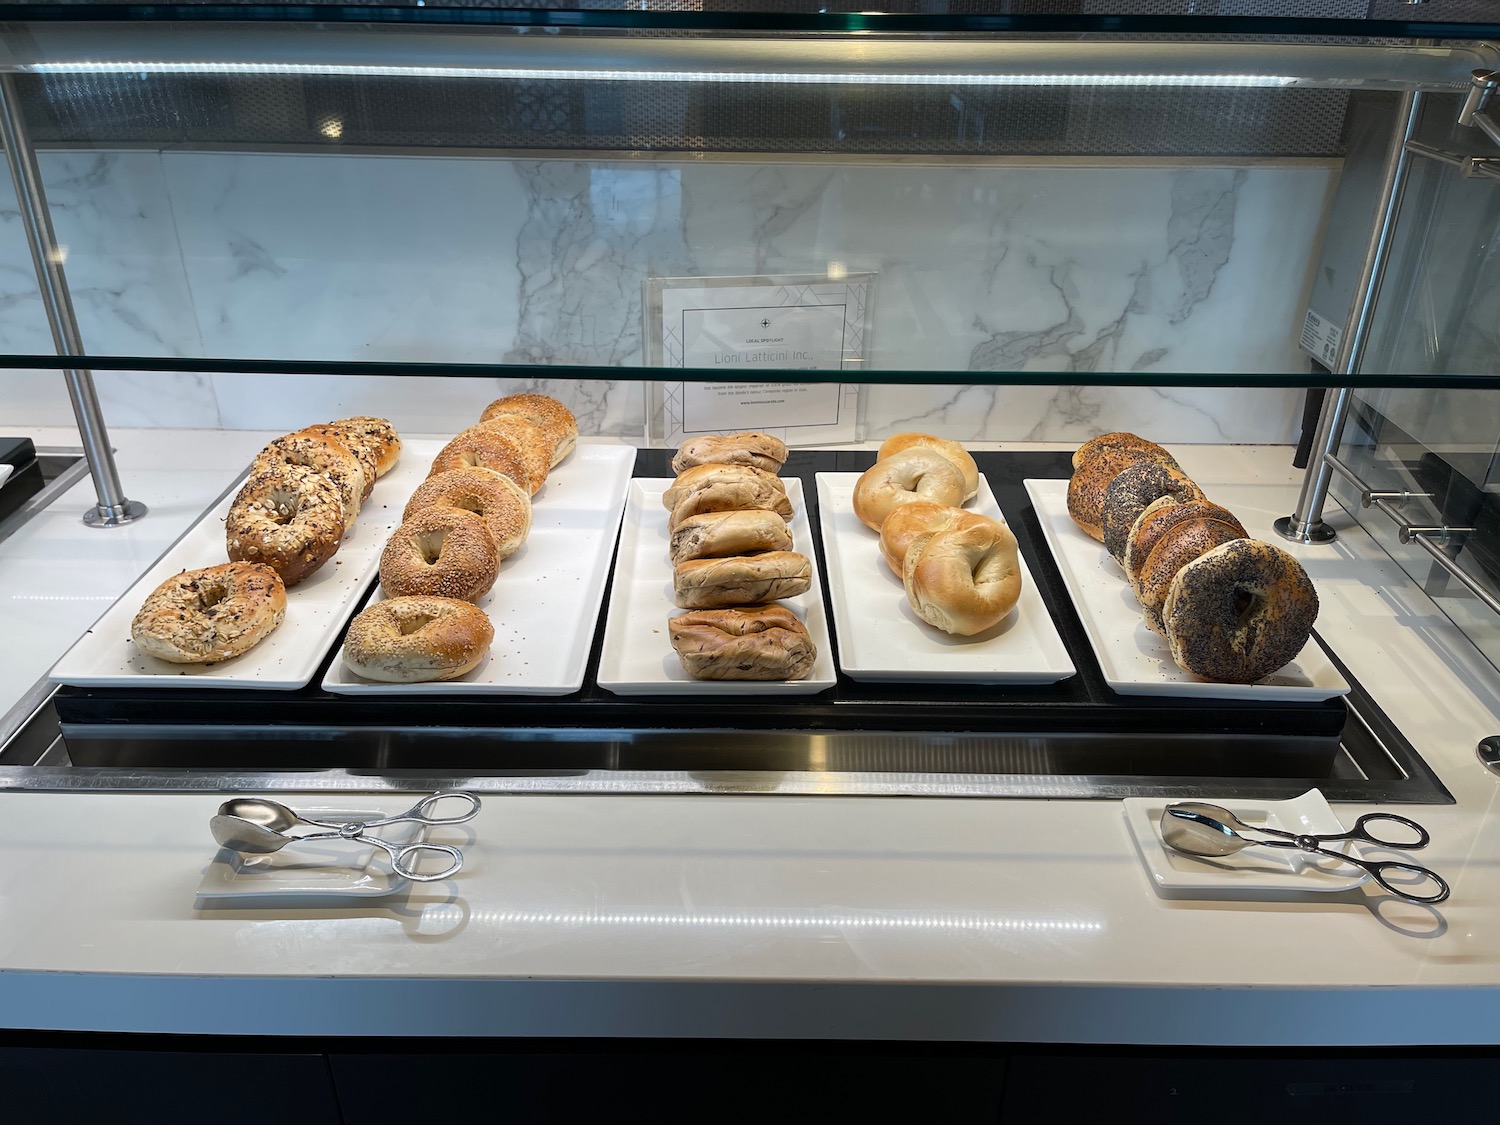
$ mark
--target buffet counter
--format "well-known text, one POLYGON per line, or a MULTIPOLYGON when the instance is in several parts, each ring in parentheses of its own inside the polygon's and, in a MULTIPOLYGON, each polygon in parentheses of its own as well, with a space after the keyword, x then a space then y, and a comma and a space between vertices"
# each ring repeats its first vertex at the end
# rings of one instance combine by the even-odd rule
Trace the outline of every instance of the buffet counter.
MULTIPOLYGON (((1318 631, 1435 771, 1457 803, 1404 808, 1430 828, 1434 842, 1420 857, 1453 884, 1449 902, 1424 908, 1370 888, 1286 897, 1169 897, 1153 889, 1116 801, 769 796, 486 796, 458 878, 346 906, 203 905, 194 896, 214 850, 206 822, 221 798, 207 793, 0 792, 0 1020, 6 1028, 304 1036, 681 1036, 1166 1044, 1492 1044, 1500 1040, 1500 821, 1491 814, 1499 781, 1474 760, 1474 743, 1500 730, 1500 676, 1344 512, 1332 513, 1341 538, 1334 547, 1297 549, 1323 598, 1318 631)), ((86 480, 0 545, 0 594, 8 643, 0 654, 1 712, 20 699, 70 643, 228 484, 270 434, 115 431, 125 489, 153 509, 148 520, 109 533, 86 529, 77 517, 92 495, 86 480)), ((1231 509, 1290 510, 1298 477, 1285 447, 1179 446, 1183 468, 1231 509)), ((359 796, 360 806, 396 812, 409 796, 359 796)), ((350 801, 286 792, 291 806, 350 801)), ((67 444, 67 434, 36 432, 38 446, 67 444)))

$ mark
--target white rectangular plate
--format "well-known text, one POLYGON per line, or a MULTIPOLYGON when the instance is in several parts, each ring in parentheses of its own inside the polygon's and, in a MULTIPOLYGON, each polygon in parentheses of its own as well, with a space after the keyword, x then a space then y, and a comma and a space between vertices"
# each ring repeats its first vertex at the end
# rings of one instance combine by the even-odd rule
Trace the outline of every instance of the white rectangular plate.
MULTIPOLYGON (((1167 847, 1161 837, 1160 822, 1163 811, 1175 798, 1129 798, 1122 802, 1126 822, 1150 877, 1159 889, 1174 891, 1242 891, 1288 893, 1344 891, 1361 885, 1370 878, 1363 870, 1331 859, 1288 849, 1251 847, 1226 857, 1209 858, 1184 854, 1167 847)), ((1308 834, 1338 834, 1345 829, 1318 789, 1289 800, 1262 802, 1205 798, 1207 802, 1222 806, 1249 824, 1308 834)), ((1330 849, 1349 852, 1350 841, 1324 844, 1330 849)))
MULTIPOLYGON (((501 694, 563 695, 582 687, 636 452, 632 446, 580 443, 566 460, 553 469, 533 501, 533 525, 523 548, 504 562, 494 588, 477 603, 489 616, 496 633, 489 655, 482 664, 457 680, 406 684, 383 683, 359 677, 344 665, 342 647, 321 683, 331 693, 388 695, 501 694)), ((383 599, 383 591, 377 591, 371 602, 383 599)))
MULTIPOLYGON (((387 854, 371 846, 332 838, 304 843, 291 843, 277 852, 252 855, 221 849, 205 870, 196 893, 202 899, 296 898, 329 896, 378 897, 394 893, 409 882, 391 870, 387 854)), ((338 822, 378 820, 389 814, 374 810, 342 809, 306 809, 301 814, 314 819, 338 822)), ((379 828, 380 836, 398 847, 418 841, 428 826, 407 822, 379 828)), ((431 868, 417 867, 421 873, 431 868)))
POLYGON ((710 681, 693 679, 684 669, 670 642, 667 620, 680 612, 673 599, 673 571, 669 556, 668 512, 662 505, 662 495, 673 483, 671 479, 639 479, 632 481, 624 518, 598 674, 599 686, 618 695, 688 695, 811 694, 833 687, 837 680, 821 585, 799 478, 785 479, 786 493, 796 512, 790 522, 794 550, 808 557, 812 570, 810 592, 781 602, 801 618, 818 650, 810 677, 796 681, 710 681))
POLYGON ((1166 639, 1150 631, 1123 571, 1102 545, 1079 529, 1067 513, 1067 480, 1034 479, 1024 481, 1044 534, 1109 687, 1121 694, 1207 697, 1267 701, 1315 701, 1345 694, 1351 689, 1316 641, 1311 638, 1294 660, 1273 674, 1253 684, 1230 684, 1207 681, 1176 666, 1166 639))
POLYGON ((131 640, 131 623, 145 600, 161 582, 182 571, 227 563, 224 522, 240 483, 196 522, 91 628, 51 669, 50 681, 78 686, 123 687, 212 687, 278 690, 296 689, 308 683, 378 569, 380 556, 411 492, 421 483, 442 443, 431 440, 405 441, 398 465, 378 482, 336 555, 311 577, 288 589, 285 621, 268 637, 243 655, 211 666, 168 663, 140 652, 131 640))
MULTIPOLYGON (((1076 672, 1023 558, 1020 562, 1022 593, 1015 609, 998 626, 972 637, 951 636, 921 621, 908 605, 901 579, 890 570, 881 552, 879 535, 864 525, 854 513, 852 495, 859 473, 818 473, 820 527, 830 576, 829 588, 837 634, 839 667, 851 678, 864 681, 962 681, 986 684, 1056 682, 1076 672)), ((970 506, 975 513, 1006 522, 986 479, 981 474, 978 494, 970 506)))

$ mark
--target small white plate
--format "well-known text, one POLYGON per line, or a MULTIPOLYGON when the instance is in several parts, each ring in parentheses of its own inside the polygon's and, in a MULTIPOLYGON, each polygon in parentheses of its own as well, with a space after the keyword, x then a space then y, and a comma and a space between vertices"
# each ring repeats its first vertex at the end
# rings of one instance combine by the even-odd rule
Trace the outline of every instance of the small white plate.
POLYGON ((131 640, 131 624, 142 603, 161 582, 182 571, 227 563, 224 522, 243 477, 221 502, 205 513, 59 660, 48 675, 51 682, 80 686, 113 687, 206 687, 273 690, 297 689, 308 683, 374 576, 387 539, 399 523, 406 500, 425 476, 442 443, 431 440, 405 441, 398 466, 378 481, 334 557, 308 579, 288 589, 286 619, 268 637, 245 654, 213 665, 173 664, 142 653, 131 640))
MULTIPOLYGON (((1122 801, 1125 819, 1148 872, 1159 889, 1182 891, 1243 891, 1288 893, 1345 891, 1359 886, 1370 878, 1363 870, 1337 861, 1291 849, 1251 847, 1225 857, 1196 857, 1172 850, 1162 840, 1159 825, 1164 808, 1181 798, 1133 798, 1122 801)), ((1307 834, 1334 834, 1345 830, 1319 790, 1313 789, 1294 799, 1264 802, 1207 798, 1201 800, 1224 807, 1246 823, 1307 834)), ((1353 842, 1329 842, 1323 847, 1348 853, 1353 842)))
MULTIPOLYGON (((388 895, 406 886, 409 880, 392 872, 387 853, 373 846, 330 839, 290 844, 275 853, 252 855, 221 849, 205 870, 197 890, 200 899, 303 898, 331 896, 370 898, 388 895)), ((303 815, 313 819, 336 821, 373 821, 391 814, 374 809, 301 809, 303 815)), ((409 822, 382 826, 374 831, 397 847, 420 840, 428 826, 409 822)))
MULTIPOLYGON (((457 680, 395 685, 362 678, 345 666, 342 645, 322 680, 323 689, 345 695, 461 695, 506 694, 561 695, 578 691, 584 679, 636 452, 631 446, 579 442, 573 454, 552 470, 534 502, 532 530, 520 552, 503 562, 496 585, 476 603, 489 615, 496 634, 486 661, 457 680)), ((384 599, 384 590, 377 590, 370 603, 384 599)))
POLYGON ((8 463, 4 463, 0 465, 0 485, 2 487, 14 470, 14 466, 8 463))
MULTIPOLYGON (((898 682, 929 681, 982 683, 1053 683, 1076 672, 1023 557, 1019 561, 1023 588, 1017 606, 1002 623, 974 637, 951 636, 921 621, 909 607, 901 579, 892 572, 880 551, 880 538, 855 516, 852 497, 859 473, 818 473, 819 520, 830 577, 829 586, 837 634, 839 667, 855 680, 898 682)), ((987 480, 982 476, 971 510, 1001 522, 1006 522, 987 480)))
POLYGON ((618 695, 711 695, 812 694, 834 686, 837 679, 818 569, 799 477, 784 480, 787 495, 795 510, 790 523, 794 550, 808 557, 812 570, 809 592, 780 602, 803 620, 817 649, 814 668, 807 679, 792 681, 713 681, 693 679, 684 669, 670 642, 667 620, 683 611, 675 606, 669 549, 668 514, 661 499, 673 482, 670 478, 633 480, 626 505, 598 672, 598 686, 618 695))
POLYGON ((1037 518, 1109 687, 1120 694, 1312 702, 1346 694, 1351 689, 1315 639, 1310 639, 1293 661, 1254 684, 1230 684, 1208 681, 1180 668, 1173 659, 1166 639, 1150 631, 1123 571, 1103 546, 1079 529, 1067 513, 1067 479, 1028 479, 1024 483, 1033 502, 1037 518))

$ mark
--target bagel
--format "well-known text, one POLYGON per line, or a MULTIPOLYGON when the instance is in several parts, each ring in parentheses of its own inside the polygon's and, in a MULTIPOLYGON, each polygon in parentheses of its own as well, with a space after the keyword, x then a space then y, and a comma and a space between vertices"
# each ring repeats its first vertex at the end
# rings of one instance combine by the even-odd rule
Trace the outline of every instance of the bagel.
POLYGON ((1244 538, 1243 528, 1214 519, 1199 519, 1177 523, 1162 535, 1141 570, 1134 589, 1142 607, 1148 628, 1159 634, 1165 633, 1162 612, 1174 578, 1182 567, 1210 550, 1234 539, 1244 538))
POLYGON ((241 655, 261 642, 283 622, 286 608, 285 583, 268 565, 246 562, 234 562, 182 572, 161 583, 147 598, 131 623, 131 635, 135 646, 148 655, 172 663, 213 664, 241 655))
POLYGON ((373 451, 368 447, 354 442, 348 435, 327 424, 319 424, 303 428, 300 434, 315 434, 334 442, 348 451, 358 461, 361 471, 361 501, 366 500, 371 494, 378 475, 376 458, 373 451))
POLYGON ((1236 528, 1243 537, 1247 533, 1236 517, 1228 510, 1205 499, 1179 502, 1171 497, 1162 497, 1146 507, 1131 529, 1122 563, 1133 589, 1137 586, 1140 572, 1154 547, 1167 530, 1178 524, 1204 518, 1217 520, 1236 528))
POLYGON ((468 601, 434 596, 407 596, 387 599, 368 606, 351 621, 344 643, 343 662, 358 676, 382 682, 405 683, 452 680, 478 667, 488 652, 495 632, 487 615, 468 601))
POLYGON ((880 548, 886 563, 898 577, 903 575, 906 553, 912 542, 919 536, 975 521, 991 522, 984 517, 957 507, 926 501, 915 501, 897 507, 882 523, 880 529, 880 548))
POLYGON ((1137 519, 1151 503, 1166 496, 1181 502, 1205 499, 1202 490, 1180 470, 1156 461, 1144 461, 1130 465, 1115 476, 1106 490, 1101 522, 1104 546, 1122 567, 1129 537, 1137 519))
POLYGON ((860 476, 853 491, 853 505, 856 517, 876 532, 894 509, 904 504, 924 500, 957 507, 964 499, 966 487, 962 473, 950 460, 931 448, 913 447, 881 460, 860 476))
POLYGON ((421 509, 401 524, 386 545, 379 566, 380 584, 389 596, 426 595, 475 601, 491 589, 499 572, 500 558, 494 539, 479 516, 459 508, 433 507, 421 509))
POLYGON ((1103 542, 1102 518, 1108 487, 1119 473, 1133 464, 1154 459, 1149 452, 1135 447, 1106 448, 1091 457, 1070 478, 1067 493, 1067 505, 1069 516, 1090 537, 1103 542))
POLYGON ((683 499, 696 492, 722 485, 740 486, 771 497, 785 496, 785 485, 777 475, 752 466, 710 463, 689 468, 681 472, 663 494, 662 503, 669 510, 675 509, 683 499))
POLYGON ((669 555, 673 565, 697 559, 733 557, 759 551, 784 551, 792 547, 792 536, 784 518, 771 510, 751 509, 703 513, 685 518, 670 535, 669 555))
POLYGON ((1186 671, 1215 682, 1254 683, 1292 661, 1307 643, 1320 608, 1317 593, 1301 564, 1291 554, 1265 542, 1241 538, 1222 544, 1183 566, 1173 579, 1163 613, 1166 634, 1175 662, 1186 671))
POLYGON ((1111 432, 1096 437, 1082 444, 1072 455, 1072 467, 1076 470, 1082 467, 1097 454, 1111 449, 1132 448, 1145 453, 1152 459, 1177 468, 1181 468, 1167 450, 1155 443, 1129 432, 1111 432))
POLYGON ((1022 582, 1016 538, 1004 524, 988 519, 916 537, 906 553, 902 580, 910 607, 922 620, 947 633, 969 637, 999 624, 1012 610, 1021 596, 1022 582))
POLYGON ((963 476, 965 487, 965 502, 977 495, 979 484, 979 470, 971 454, 958 442, 926 434, 913 432, 894 435, 884 441, 877 454, 878 461, 910 448, 919 447, 930 448, 941 454, 957 467, 963 476))
POLYGON ((708 464, 738 464, 751 466, 774 474, 779 472, 789 454, 785 443, 767 434, 755 432, 744 432, 725 435, 707 435, 688 439, 680 445, 670 464, 674 472, 681 473, 690 468, 708 464))
POLYGON ((430 476, 414 491, 403 512, 403 521, 410 519, 423 508, 435 506, 467 510, 479 516, 494 539, 499 558, 503 561, 519 550, 528 536, 532 521, 532 505, 526 491, 510 478, 488 469, 475 467, 449 470, 430 476))
POLYGON ((576 447, 579 431, 576 417, 563 403, 549 396, 533 393, 519 393, 493 401, 481 414, 481 423, 506 415, 518 416, 538 426, 551 444, 549 467, 558 464, 576 447))
POLYGON ((346 532, 354 527, 365 492, 364 471, 355 455, 343 444, 324 435, 304 430, 281 437, 270 443, 259 453, 252 464, 251 472, 286 464, 305 466, 328 477, 339 490, 343 504, 343 521, 346 532))
POLYGON ((359 458, 366 477, 366 497, 378 478, 387 474, 399 460, 401 441, 391 423, 382 418, 358 416, 307 427, 308 430, 334 439, 347 447, 359 458))
POLYGON ((477 426, 463 431, 448 442, 435 457, 428 476, 461 468, 485 468, 507 477, 527 491, 528 497, 534 494, 540 486, 539 480, 533 488, 535 460, 528 458, 511 438, 502 433, 477 426))
POLYGON ((683 562, 674 567, 674 600, 680 608, 708 608, 774 601, 799 595, 808 591, 811 583, 811 564, 803 554, 789 551, 768 551, 760 554, 730 558, 699 559, 683 562))
POLYGON ((674 532, 688 517, 711 512, 757 509, 769 510, 789 521, 794 511, 781 480, 774 475, 748 466, 706 465, 686 470, 663 495, 663 503, 671 512, 668 530, 674 532))
POLYGON ((694 678, 709 680, 800 680, 812 673, 816 659, 816 646, 801 620, 787 608, 776 605, 752 605, 730 608, 693 611, 668 619, 670 641, 685 670, 694 678))
POLYGON ((302 465, 279 464, 253 471, 232 501, 225 522, 226 552, 232 562, 264 563, 277 572, 286 586, 293 586, 312 575, 338 551, 344 532, 342 496, 329 478, 302 465))
POLYGON ((528 479, 520 481, 532 496, 542 487, 553 463, 554 441, 538 426, 524 417, 506 414, 496 416, 471 428, 501 435, 515 444, 528 479))

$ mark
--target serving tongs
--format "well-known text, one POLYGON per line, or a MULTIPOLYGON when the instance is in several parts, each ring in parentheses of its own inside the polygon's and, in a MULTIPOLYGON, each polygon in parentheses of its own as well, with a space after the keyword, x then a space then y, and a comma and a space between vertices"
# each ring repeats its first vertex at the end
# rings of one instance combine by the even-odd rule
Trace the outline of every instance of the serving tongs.
POLYGON ((1417 822, 1395 814, 1378 812, 1361 815, 1352 829, 1339 833, 1320 834, 1294 833, 1279 829, 1246 824, 1225 808, 1205 802, 1175 802, 1164 807, 1160 825, 1163 842, 1175 850, 1192 856, 1225 857, 1251 846, 1291 849, 1326 857, 1363 869, 1385 890, 1408 901, 1430 904, 1442 903, 1451 895, 1448 883, 1434 871, 1407 861, 1366 860, 1322 845, 1333 841, 1360 841, 1395 850, 1418 850, 1430 844, 1430 834, 1417 822), (1415 832, 1413 839, 1387 840, 1370 831, 1369 825, 1389 822, 1415 832), (1414 877, 1415 886, 1429 885, 1436 888, 1431 894, 1418 894, 1390 880, 1392 875, 1414 877), (1253 839, 1244 835, 1247 831, 1272 839, 1253 839))
POLYGON ((415 823, 427 826, 457 825, 472 820, 481 808, 478 798, 463 791, 441 791, 427 795, 404 813, 373 820, 357 821, 320 820, 306 817, 275 801, 265 798, 234 798, 223 803, 209 824, 216 843, 240 854, 268 854, 295 842, 340 839, 380 848, 388 855, 392 869, 400 877, 417 882, 439 881, 457 874, 463 866, 463 855, 456 847, 421 840, 400 846, 368 833, 369 829, 399 823, 415 823), (450 861, 443 869, 424 873, 416 869, 424 853, 439 853, 450 861), (465 812, 448 816, 433 816, 436 806, 443 801, 460 801, 468 805, 465 812), (305 825, 325 830, 295 834, 290 829, 305 825))

